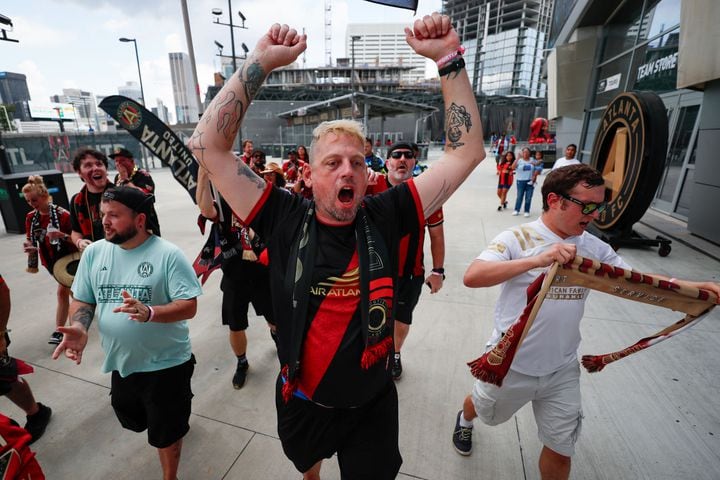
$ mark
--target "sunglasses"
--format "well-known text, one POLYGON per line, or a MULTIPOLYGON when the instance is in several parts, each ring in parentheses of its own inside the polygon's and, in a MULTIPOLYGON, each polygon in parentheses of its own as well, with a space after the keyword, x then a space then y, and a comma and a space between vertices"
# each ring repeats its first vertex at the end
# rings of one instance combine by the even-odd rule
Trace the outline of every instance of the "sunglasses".
POLYGON ((389 155, 394 159, 399 159, 403 156, 407 159, 414 159, 415 157, 414 153, 410 151, 394 151, 389 155))
POLYGON ((563 193, 561 193, 560 196, 567 200, 580 206, 584 215, 589 215, 595 212, 601 213, 605 211, 608 205, 607 202, 595 203, 586 203, 571 196, 563 193))

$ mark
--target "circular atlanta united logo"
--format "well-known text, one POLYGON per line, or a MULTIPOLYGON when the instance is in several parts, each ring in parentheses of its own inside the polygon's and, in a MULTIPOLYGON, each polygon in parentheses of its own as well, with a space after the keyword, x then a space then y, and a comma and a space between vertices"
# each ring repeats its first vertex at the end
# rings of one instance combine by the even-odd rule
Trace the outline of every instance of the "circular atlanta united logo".
POLYGON ((142 262, 138 267, 137 273, 143 278, 146 278, 153 274, 154 267, 148 262, 142 262))
POLYGON ((118 106, 117 117, 124 128, 128 130, 135 130, 142 124, 142 113, 138 105, 133 102, 125 101, 118 106))

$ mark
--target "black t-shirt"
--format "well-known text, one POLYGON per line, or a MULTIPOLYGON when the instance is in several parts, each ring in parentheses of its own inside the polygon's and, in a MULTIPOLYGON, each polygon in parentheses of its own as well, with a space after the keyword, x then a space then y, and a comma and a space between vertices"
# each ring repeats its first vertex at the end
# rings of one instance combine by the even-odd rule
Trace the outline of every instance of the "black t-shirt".
MULTIPOLYGON (((299 374, 299 392, 317 403, 332 407, 349 407, 363 405, 379 394, 391 379, 386 361, 379 361, 366 370, 361 367, 361 356, 365 347, 360 314, 360 279, 354 226, 329 226, 317 221, 317 251, 314 257, 315 267, 312 274, 305 335, 303 344, 299 374)), ((278 326, 280 360, 283 365, 289 362, 287 353, 290 342, 290 323, 292 319, 291 299, 284 287, 290 253, 310 202, 305 199, 273 187, 255 208, 256 216, 250 219, 252 228, 267 240, 274 310, 278 326)), ((395 189, 364 199, 363 208, 384 239, 389 253, 395 284, 397 280, 398 248, 400 237, 417 230, 424 221, 419 198, 412 182, 408 182, 395 189)))

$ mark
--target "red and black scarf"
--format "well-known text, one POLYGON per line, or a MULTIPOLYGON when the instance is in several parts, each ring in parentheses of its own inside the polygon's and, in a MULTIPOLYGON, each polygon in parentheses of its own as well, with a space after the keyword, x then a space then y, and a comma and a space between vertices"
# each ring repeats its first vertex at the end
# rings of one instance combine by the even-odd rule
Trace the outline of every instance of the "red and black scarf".
MULTIPOLYGON (((393 311, 394 285, 389 252, 382 237, 363 209, 359 208, 355 223, 355 232, 360 272, 360 303, 363 338, 365 346, 361 359, 361 368, 366 369, 387 358, 393 348, 393 311)), ((283 366, 282 373, 285 381, 282 392, 284 400, 288 401, 297 388, 303 346, 307 325, 309 293, 318 245, 315 205, 313 202, 306 212, 303 220, 301 233, 295 241, 291 250, 283 290, 292 300, 292 322, 290 326, 290 339, 288 363, 283 366)))

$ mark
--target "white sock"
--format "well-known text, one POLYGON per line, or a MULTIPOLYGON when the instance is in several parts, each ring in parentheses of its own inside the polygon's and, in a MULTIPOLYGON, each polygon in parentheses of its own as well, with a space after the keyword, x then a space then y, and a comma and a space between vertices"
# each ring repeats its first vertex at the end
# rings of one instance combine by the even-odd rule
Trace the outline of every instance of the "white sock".
POLYGON ((466 428, 472 428, 473 426, 473 422, 471 421, 465 420, 464 413, 460 415, 459 423, 461 427, 466 428))

